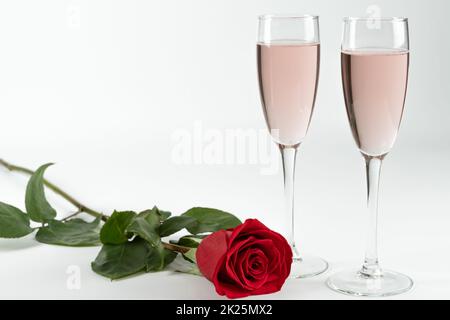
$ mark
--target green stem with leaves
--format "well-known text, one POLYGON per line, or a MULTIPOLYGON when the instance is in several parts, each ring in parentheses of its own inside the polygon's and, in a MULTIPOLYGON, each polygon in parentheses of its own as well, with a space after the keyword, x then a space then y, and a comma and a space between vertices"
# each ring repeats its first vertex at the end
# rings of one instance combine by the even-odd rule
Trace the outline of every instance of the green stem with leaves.
MULTIPOLYGON (((94 210, 87 206, 83 204, 54 184, 45 179, 43 184, 55 193, 59 195, 77 208, 78 210, 72 214, 64 218, 62 221, 66 221, 74 217, 83 212, 97 218, 101 218, 103 221, 107 221, 108 216, 94 210)), ((25 174, 31 176, 36 172, 32 170, 21 166, 12 164, 0 158, 0 165, 12 172, 17 172, 25 174)), ((167 249, 176 252, 182 253, 186 253, 190 248, 185 247, 178 245, 163 242, 163 246, 167 249)))
POLYGON ((196 266, 196 250, 204 236, 208 233, 234 228, 243 223, 238 218, 230 213, 213 208, 195 207, 190 209, 178 216, 171 216, 171 212, 161 210, 156 206, 138 213, 134 211, 115 211, 109 216, 88 207, 54 184, 44 178, 45 170, 53 164, 47 163, 34 170, 19 166, 0 159, 0 166, 12 172, 16 172, 31 176, 27 184, 25 195, 25 212, 19 208, 0 201, 0 238, 21 238, 35 232, 35 238, 38 242, 47 244, 74 247, 97 246, 102 244, 102 248, 91 265, 92 270, 98 274, 111 279, 118 279, 142 272, 152 272, 161 271, 174 261, 178 254, 182 254, 184 260, 191 263, 184 272, 200 274, 196 266), (62 219, 56 219, 57 212, 46 199, 45 188, 49 189, 76 207, 75 211, 62 219), (162 240, 183 230, 187 230, 190 234, 168 243, 162 240), (93 216, 95 220, 90 222, 73 218, 83 212, 93 216), (41 223, 41 227, 33 227, 32 223, 41 223), (101 224, 100 219, 106 223, 101 224))
MULTIPOLYGON (((44 178, 44 183, 46 187, 47 187, 55 193, 59 195, 77 208, 78 210, 76 214, 83 212, 97 218, 101 218, 105 222, 109 217, 83 204, 57 186, 45 179, 44 178)), ((33 170, 20 166, 12 164, 0 158, 0 165, 12 172, 17 172, 32 176, 35 172, 33 170)))

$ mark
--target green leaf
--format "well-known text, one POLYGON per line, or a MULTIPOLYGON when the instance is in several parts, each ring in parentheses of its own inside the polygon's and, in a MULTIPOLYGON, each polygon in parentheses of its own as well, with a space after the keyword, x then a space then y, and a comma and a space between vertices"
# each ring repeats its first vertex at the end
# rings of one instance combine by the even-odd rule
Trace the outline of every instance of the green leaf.
POLYGON ((155 271, 161 271, 174 260, 177 254, 165 249, 160 245, 155 248, 150 246, 148 242, 138 237, 136 237, 133 241, 118 245, 104 245, 94 262, 90 265, 96 273, 111 279, 117 279, 121 278, 144 271, 146 272, 155 271))
POLYGON ((193 275, 202 276, 202 274, 198 268, 196 264, 193 263, 181 256, 179 256, 179 257, 175 259, 171 265, 171 269, 175 270, 177 272, 185 273, 193 275))
POLYGON ((193 248, 182 254, 183 258, 184 258, 190 262, 196 264, 196 256, 197 248, 193 248))
POLYGON ((48 225, 39 229, 36 235, 36 240, 42 243, 66 246, 96 246, 101 244, 99 236, 100 228, 100 219, 97 219, 90 223, 80 219, 73 219, 66 222, 56 221, 58 220, 49 221, 48 225))
POLYGON ((167 211, 161 210, 155 206, 151 209, 150 209, 143 211, 139 213, 140 215, 143 214, 153 212, 157 213, 160 217, 160 221, 162 222, 169 218, 171 216, 171 212, 167 211))
POLYGON ((167 211, 165 211, 158 209, 159 213, 161 217, 161 221, 165 221, 166 220, 171 216, 171 212, 167 211))
POLYGON ((103 246, 95 260, 91 265, 94 272, 111 279, 119 279, 145 270, 147 265, 149 247, 148 243, 144 240, 138 238, 133 241, 117 245, 108 244, 103 246))
POLYGON ((112 215, 106 222, 102 228, 100 234, 100 239, 103 244, 120 244, 128 242, 128 234, 127 229, 130 224, 135 217, 137 213, 130 211, 125 211, 121 212, 115 211, 112 215))
POLYGON ((177 253, 166 249, 161 245, 155 247, 150 247, 149 250, 146 268, 146 272, 154 272, 162 270, 176 258, 177 253))
POLYGON ((185 216, 176 216, 171 218, 170 218, 163 222, 160 227, 160 235, 161 237, 165 237, 173 234, 185 228, 192 227, 193 227, 197 224, 197 220, 193 217, 185 216))
POLYGON ((38 222, 45 222, 54 219, 56 216, 56 211, 50 205, 47 201, 45 196, 44 185, 44 176, 45 170, 53 164, 51 162, 40 167, 31 177, 27 185, 25 203, 27 212, 32 220, 38 222))
POLYGON ((182 237, 177 241, 170 241, 170 243, 176 244, 180 246, 191 248, 197 248, 201 242, 206 236, 202 235, 188 235, 182 237))
POLYGON ((193 234, 198 234, 208 232, 214 232, 220 230, 234 228, 242 223, 238 218, 231 214, 217 209, 196 207, 189 210, 182 215, 183 216, 191 217, 196 219, 197 223, 191 226, 187 227, 188 231, 193 234))
POLYGON ((12 206, 5 203, 0 202, 0 238, 19 238, 29 234, 34 231, 30 226, 30 221, 28 216, 18 208, 12 206))
POLYGON ((155 210, 149 210, 141 213, 137 216, 132 219, 126 230, 128 233, 132 233, 139 236, 149 242, 151 246, 156 247, 161 244, 161 240, 159 234, 160 221, 160 217, 159 213, 155 210))

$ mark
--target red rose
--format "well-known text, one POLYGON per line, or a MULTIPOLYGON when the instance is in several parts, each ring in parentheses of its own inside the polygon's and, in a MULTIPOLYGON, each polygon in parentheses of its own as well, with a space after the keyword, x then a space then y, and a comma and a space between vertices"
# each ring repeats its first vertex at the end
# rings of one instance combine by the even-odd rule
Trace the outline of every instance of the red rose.
POLYGON ((229 298, 239 298, 251 295, 267 294, 279 291, 283 285, 290 272, 292 260, 292 251, 285 238, 279 234, 269 229, 256 219, 250 219, 233 229, 217 231, 204 239, 199 246, 196 255, 197 263, 200 270, 205 277, 214 283, 218 295, 225 295, 229 298))

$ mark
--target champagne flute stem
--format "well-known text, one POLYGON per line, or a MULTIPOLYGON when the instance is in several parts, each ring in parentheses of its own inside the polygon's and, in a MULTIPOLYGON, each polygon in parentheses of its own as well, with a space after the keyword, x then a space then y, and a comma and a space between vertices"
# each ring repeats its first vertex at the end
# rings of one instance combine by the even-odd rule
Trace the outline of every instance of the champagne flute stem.
POLYGON ((367 180, 367 196, 368 218, 366 247, 366 251, 364 263, 361 272, 363 275, 371 277, 381 275, 381 269, 379 265, 378 254, 378 200, 380 176, 382 163, 384 156, 374 157, 365 155, 367 180))
POLYGON ((294 259, 299 259, 299 254, 295 242, 295 224, 294 201, 294 190, 295 170, 295 166, 297 151, 298 146, 289 146, 279 145, 282 157, 283 167, 284 187, 285 209, 287 217, 290 219, 290 226, 288 235, 287 239, 292 248, 293 254, 294 259))

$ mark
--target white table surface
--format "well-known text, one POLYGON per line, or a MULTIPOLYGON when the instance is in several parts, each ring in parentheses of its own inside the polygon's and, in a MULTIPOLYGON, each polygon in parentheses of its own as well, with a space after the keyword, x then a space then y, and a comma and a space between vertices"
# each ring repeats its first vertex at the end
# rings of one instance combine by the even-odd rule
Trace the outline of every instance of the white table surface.
MULTIPOLYGON (((164 157, 145 167, 145 152, 130 152, 137 160, 136 166, 121 166, 127 159, 119 156, 110 162, 106 161, 114 152, 105 148, 97 157, 104 165, 75 156, 58 157, 58 165, 48 170, 48 177, 62 186, 90 205, 106 212, 111 208, 140 210, 157 203, 163 208, 178 212, 195 205, 212 206, 234 212, 242 218, 256 217, 272 228, 280 224, 279 204, 281 193, 281 175, 261 176, 256 167, 214 167, 176 166, 165 163, 164 157)), ((415 154, 414 148, 398 147, 403 154, 393 153, 386 161, 383 178, 380 231, 380 255, 382 266, 406 273, 414 279, 415 285, 411 292, 388 299, 450 299, 450 214, 448 206, 448 174, 444 169, 449 157, 445 151, 415 154), (422 170, 411 170, 418 165, 422 170)), ((313 252, 327 259, 332 268, 325 274, 309 279, 287 281, 281 292, 269 295, 252 297, 258 299, 353 299, 330 291, 323 282, 336 270, 359 267, 363 257, 364 245, 364 180, 362 162, 357 153, 334 154, 334 168, 327 166, 325 157, 316 156, 322 152, 307 145, 299 161, 296 196, 298 212, 299 246, 308 252, 313 252)), ((137 276, 112 282, 91 271, 90 264, 100 248, 68 248, 37 243, 31 235, 19 240, 0 240, 0 298, 85 299, 221 299, 215 293, 213 286, 204 278, 170 271, 137 276), (81 279, 79 289, 68 288, 71 266, 79 267, 81 279)), ((21 206, 26 179, 0 169, 0 186, 3 201, 21 206)), ((71 207, 49 193, 49 197, 63 216, 71 211, 71 207)), ((22 151, 12 152, 19 159, 22 151)))

